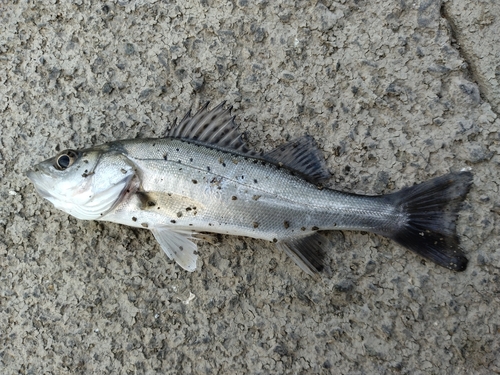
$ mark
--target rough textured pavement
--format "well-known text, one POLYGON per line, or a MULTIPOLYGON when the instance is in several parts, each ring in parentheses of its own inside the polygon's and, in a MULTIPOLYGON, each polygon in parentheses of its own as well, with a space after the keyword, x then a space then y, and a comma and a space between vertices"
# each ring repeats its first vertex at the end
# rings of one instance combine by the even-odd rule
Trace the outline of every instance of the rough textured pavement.
POLYGON ((89 2, 78 0, 71 2, 1 2, 0 11, 0 374, 224 374, 229 373, 352 374, 375 373, 431 374, 500 373, 500 197, 499 45, 500 6, 491 1, 390 1, 195 1, 163 2, 150 0, 89 2), (379 194, 469 166, 474 173, 474 184, 460 216, 458 231, 471 263, 463 274, 436 267, 382 237, 356 232, 330 233, 333 276, 312 280, 268 242, 225 236, 217 244, 202 243, 198 272, 187 273, 167 259, 148 231, 106 223, 80 221, 60 212, 36 194, 24 171, 65 148, 80 148, 121 138, 160 136, 171 122, 207 100, 231 102, 253 148, 270 149, 290 138, 307 133, 316 137, 332 172, 331 187, 360 193, 379 194))

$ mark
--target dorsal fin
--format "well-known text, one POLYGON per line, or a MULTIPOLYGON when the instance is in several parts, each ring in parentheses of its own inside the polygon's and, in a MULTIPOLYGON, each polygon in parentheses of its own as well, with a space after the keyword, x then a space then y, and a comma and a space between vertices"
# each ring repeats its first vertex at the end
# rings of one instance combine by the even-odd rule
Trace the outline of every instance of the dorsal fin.
POLYGON ((166 136, 169 137, 193 141, 211 145, 224 149, 234 151, 243 154, 254 154, 246 146, 242 138, 242 134, 238 131, 238 127, 234 121, 235 117, 231 115, 232 105, 224 109, 225 101, 209 111, 208 108, 209 102, 202 106, 194 116, 191 116, 191 110, 186 114, 180 123, 167 132, 166 136))
POLYGON ((217 148, 230 151, 268 161, 287 168, 299 174, 310 182, 319 184, 330 178, 330 174, 326 168, 322 154, 318 149, 313 138, 309 136, 305 136, 284 144, 269 152, 262 154, 253 151, 247 148, 231 113, 232 105, 224 109, 225 101, 208 111, 209 102, 202 106, 193 117, 189 110, 180 123, 167 132, 166 137, 176 138, 213 146, 217 148))
POLYGON ((330 178, 330 174, 326 167, 323 157, 314 140, 311 136, 306 135, 299 138, 279 146, 273 150, 264 154, 264 158, 276 164, 284 166, 294 171, 298 172, 305 178, 311 182, 316 183, 321 183, 330 178))

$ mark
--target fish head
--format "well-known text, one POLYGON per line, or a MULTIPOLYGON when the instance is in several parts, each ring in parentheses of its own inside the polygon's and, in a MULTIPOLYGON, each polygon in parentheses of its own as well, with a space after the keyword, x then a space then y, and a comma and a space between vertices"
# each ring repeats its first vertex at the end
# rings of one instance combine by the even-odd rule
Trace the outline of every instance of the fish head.
POLYGON ((54 157, 46 160, 36 165, 27 173, 27 177, 31 180, 40 195, 51 202, 55 207, 80 219, 88 220, 99 219, 116 206, 126 192, 134 176, 134 166, 124 154, 116 150, 112 150, 109 146, 105 145, 89 149, 81 150, 64 150, 54 157))

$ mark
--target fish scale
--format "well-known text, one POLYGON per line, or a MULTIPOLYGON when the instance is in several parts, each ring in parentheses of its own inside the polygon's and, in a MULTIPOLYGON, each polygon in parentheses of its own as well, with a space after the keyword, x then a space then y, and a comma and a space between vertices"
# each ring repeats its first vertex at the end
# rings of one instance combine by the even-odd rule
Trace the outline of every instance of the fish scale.
MULTIPOLYGON (((320 229, 336 229, 365 230, 381 227, 388 221, 397 219, 398 214, 391 205, 376 198, 346 194, 330 190, 321 190, 316 186, 294 175, 290 171, 267 162, 176 139, 144 140, 117 142, 116 146, 124 149, 128 157, 139 167, 143 190, 175 194, 197 202, 197 215, 177 215, 187 203, 168 200, 168 194, 162 204, 167 206, 165 211, 152 209, 153 217, 141 217, 141 222, 160 223, 195 230, 249 236, 268 240, 288 238, 293 232, 305 235, 320 229), (169 216, 159 215, 167 211, 173 214, 169 216), (144 149, 156 150, 146 155, 144 149)), ((125 213, 119 209, 101 218, 106 220, 125 213)), ((122 206, 135 211, 135 203, 131 206, 122 206)), ((124 225, 135 225, 131 222, 122 221, 124 225)))
POLYGON ((376 196, 357 195, 324 188, 324 183, 329 177, 323 158, 311 137, 303 136, 263 154, 247 149, 229 108, 222 104, 209 111, 207 104, 193 116, 188 115, 163 138, 116 141, 83 150, 65 150, 56 156, 37 165, 27 174, 40 194, 59 208, 79 218, 109 221, 149 229, 167 255, 186 270, 194 271, 197 261, 197 246, 193 238, 194 233, 207 232, 237 235, 268 240, 284 251, 305 271, 312 274, 328 268, 326 254, 331 244, 318 230, 363 230, 385 236, 440 265, 456 271, 464 271, 468 261, 460 250, 455 221, 460 207, 472 183, 472 174, 467 171, 451 173, 391 194, 376 196))

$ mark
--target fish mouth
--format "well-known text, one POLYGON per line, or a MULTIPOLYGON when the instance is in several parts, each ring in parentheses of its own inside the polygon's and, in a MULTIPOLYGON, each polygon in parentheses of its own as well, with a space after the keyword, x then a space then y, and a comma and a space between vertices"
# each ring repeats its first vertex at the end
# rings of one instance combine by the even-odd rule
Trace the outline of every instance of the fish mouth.
POLYGON ((36 190, 43 198, 48 199, 52 197, 52 196, 46 189, 41 186, 42 184, 42 180, 40 177, 40 172, 38 171, 33 170, 29 170, 26 174, 33 184, 36 190))

